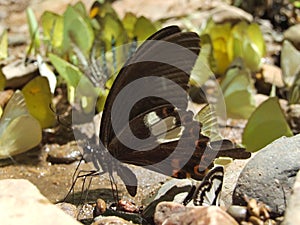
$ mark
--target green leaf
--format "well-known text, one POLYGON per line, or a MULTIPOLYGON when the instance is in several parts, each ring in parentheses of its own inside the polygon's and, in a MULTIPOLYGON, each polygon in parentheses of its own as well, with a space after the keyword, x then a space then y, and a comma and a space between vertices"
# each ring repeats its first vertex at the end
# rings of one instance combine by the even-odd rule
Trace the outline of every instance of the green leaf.
POLYGON ((229 36, 228 45, 228 56, 230 61, 232 61, 237 57, 243 58, 243 43, 239 35, 233 33, 232 31, 230 38, 229 36))
POLYGON ((53 48, 61 48, 63 41, 63 30, 64 30, 63 26, 64 22, 63 21, 63 17, 55 13, 46 11, 43 14, 41 17, 41 22, 43 29, 44 38, 48 41, 53 48))
POLYGON ((230 68, 227 72, 225 77, 221 83, 221 87, 225 101, 226 106, 227 114, 230 118, 243 119, 247 119, 251 115, 255 108, 255 103, 254 94, 255 90, 252 79, 251 79, 249 70, 245 67, 241 59, 237 59, 230 68))
POLYGON ((143 16, 142 16, 138 18, 136 22, 133 31, 133 35, 138 38, 136 39, 139 41, 143 41, 147 39, 150 36, 157 31, 157 30, 153 23, 148 19, 143 16))
POLYGON ((6 59, 8 56, 8 37, 7 30, 6 30, 1 34, 0 41, 0 60, 6 59))
POLYGON ((289 104, 300 104, 300 69, 298 73, 299 74, 297 74, 294 82, 292 86, 289 90, 288 95, 288 100, 289 104))
POLYGON ((246 66, 252 71, 257 71, 259 70, 261 66, 261 62, 262 56, 261 56, 259 51, 256 45, 253 43, 245 41, 244 44, 244 57, 243 57, 245 61, 246 66))
POLYGON ((297 50, 289 41, 285 40, 283 43, 281 55, 281 66, 283 74, 283 77, 284 81, 288 87, 291 87, 295 81, 296 76, 300 71, 300 51, 297 50))
POLYGON ((271 97, 260 105, 253 113, 249 119, 242 136, 242 142, 246 147, 247 151, 254 152, 259 150, 278 138, 282 136, 292 136, 293 134, 289 127, 287 123, 283 112, 280 106, 279 101, 277 97, 271 97))
POLYGON ((75 86, 74 94, 75 95, 70 97, 74 98, 74 102, 75 102, 80 106, 83 113, 88 114, 95 111, 95 108, 97 103, 97 99, 99 95, 100 89, 93 86, 93 84, 86 78, 88 77, 83 76, 76 87, 75 86))
POLYGON ((104 41, 106 45, 106 50, 111 50, 112 40, 115 40, 115 46, 119 46, 124 44, 127 43, 128 38, 127 35, 126 31, 122 23, 119 19, 117 16, 116 18, 113 14, 107 13, 101 22, 103 31, 101 33, 102 36, 101 37, 104 41))
POLYGON ((82 51, 84 54, 88 55, 89 52, 93 44, 94 40, 94 32, 91 23, 91 21, 87 18, 81 15, 77 10, 70 6, 69 5, 63 16, 64 20, 64 36, 63 43, 64 51, 66 51, 70 50, 71 45, 69 44, 73 43, 77 45, 82 51))
POLYGON ((300 8, 300 1, 295 1, 293 2, 294 6, 294 7, 299 8, 300 8))
POLYGON ((99 95, 99 98, 98 98, 96 106, 97 112, 99 112, 103 111, 105 102, 109 92, 110 91, 106 89, 105 91, 101 91, 99 95))
POLYGON ((60 75, 60 76, 64 78, 68 86, 68 101, 72 104, 79 99, 79 101, 84 112, 88 113, 95 108, 94 100, 98 95, 99 89, 95 88, 85 75, 84 76, 78 68, 64 60, 53 54, 49 54, 49 58, 52 64, 56 69, 60 75))
POLYGON ((211 40, 207 34, 200 36, 201 42, 201 50, 193 68, 191 72, 190 83, 192 85, 197 87, 201 87, 209 78, 215 76, 210 68, 210 64, 213 59, 212 50, 211 40))
POLYGON ((32 45, 35 52, 39 49, 40 45, 39 29, 37 20, 32 9, 31 8, 27 8, 26 11, 27 19, 29 27, 29 31, 31 38, 31 39, 33 43, 32 45))
POLYGON ((51 63, 55 68, 58 72, 61 77, 65 79, 66 83, 71 86, 75 87, 79 84, 78 83, 83 75, 81 71, 75 66, 66 61, 55 55, 50 53, 49 55, 49 59, 51 63))
POLYGON ((237 91, 231 94, 226 96, 225 101, 227 113, 228 117, 236 119, 245 119, 249 118, 249 117, 255 109, 255 101, 252 96, 252 94, 248 92, 250 91, 244 90, 242 91, 237 91))
POLYGON ((54 113, 51 108, 52 100, 52 96, 47 78, 39 76, 38 76, 25 85, 23 89, 22 88, 22 92, 25 98, 28 109, 32 116, 34 116, 40 123, 42 128, 47 128, 51 127, 55 124, 56 120, 56 117, 54 113))
POLYGON ((128 37, 132 40, 134 37, 134 30, 137 19, 137 18, 133 13, 127 12, 124 17, 122 21, 123 24, 126 31, 127 31, 128 37))
POLYGON ((258 24, 254 23, 252 23, 248 26, 247 30, 247 34, 249 38, 253 44, 253 45, 257 46, 258 51, 257 51, 260 57, 263 57, 266 53, 266 47, 262 32, 261 31, 258 24))
POLYGON ((3 91, 5 87, 6 83, 6 78, 2 71, 2 67, 0 67, 0 91, 3 91))
POLYGON ((88 18, 89 16, 87 13, 87 11, 83 2, 80 1, 76 3, 73 7, 73 8, 85 18, 88 18))
POLYGON ((106 57, 108 63, 110 62, 115 73, 118 72, 119 68, 124 64, 125 60, 127 57, 128 47, 130 46, 125 45, 128 41, 128 37, 125 29, 122 23, 119 19, 119 18, 112 16, 114 15, 109 13, 105 15, 105 16, 101 21, 101 28, 102 26, 101 35, 101 40, 105 43, 106 57))
POLYGON ((234 26, 231 31, 231 35, 229 39, 228 46, 229 57, 231 61, 239 57, 244 59, 245 65, 252 71, 256 71, 260 69, 261 65, 261 60, 265 53, 265 43, 261 32, 258 25, 254 23, 249 25, 243 21, 234 26))

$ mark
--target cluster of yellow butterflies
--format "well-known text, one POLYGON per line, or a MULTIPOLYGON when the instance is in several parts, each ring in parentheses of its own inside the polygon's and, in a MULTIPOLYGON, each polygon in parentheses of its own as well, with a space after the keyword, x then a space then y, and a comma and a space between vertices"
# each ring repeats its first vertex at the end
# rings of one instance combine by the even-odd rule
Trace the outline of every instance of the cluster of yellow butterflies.
POLYGON ((3 109, 0 106, 0 159, 10 158, 15 155, 29 150, 38 145, 42 139, 42 129, 53 126, 55 123, 55 113, 51 110, 52 94, 54 89, 50 90, 49 83, 51 82, 50 79, 42 76, 38 76, 25 85, 21 91, 19 90, 15 91, 11 98, 3 109))

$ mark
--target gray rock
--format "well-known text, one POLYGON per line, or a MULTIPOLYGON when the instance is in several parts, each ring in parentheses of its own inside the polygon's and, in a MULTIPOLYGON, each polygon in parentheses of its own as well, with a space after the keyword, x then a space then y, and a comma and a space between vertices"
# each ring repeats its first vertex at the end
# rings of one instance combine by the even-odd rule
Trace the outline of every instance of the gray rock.
POLYGON ((299 225, 300 223, 300 181, 300 172, 298 172, 296 177, 296 181, 294 185, 292 193, 288 201, 288 205, 286 210, 284 220, 282 224, 283 225, 299 225))
POLYGON ((244 198, 245 195, 251 198, 261 201, 269 206, 271 210, 271 216, 282 216, 286 207, 286 200, 289 196, 294 182, 296 174, 300 167, 300 134, 289 138, 283 137, 278 139, 261 150, 250 160, 243 170, 237 182, 237 184, 233 194, 233 204, 238 205, 246 205, 244 198))
POLYGON ((3 73, 6 78, 6 87, 9 88, 19 88, 23 86, 32 79, 39 74, 38 68, 36 64, 34 63, 29 63, 25 65, 24 60, 19 59, 3 67, 2 70, 3 73))
POLYGON ((42 195, 36 187, 27 180, 21 179, 5 179, 0 181, 0 200, 0 212, 1 224, 6 224, 39 225, 43 224, 44 225, 62 224, 67 225, 80 225, 80 223, 70 216, 66 214, 56 206, 49 202, 49 200, 42 195))

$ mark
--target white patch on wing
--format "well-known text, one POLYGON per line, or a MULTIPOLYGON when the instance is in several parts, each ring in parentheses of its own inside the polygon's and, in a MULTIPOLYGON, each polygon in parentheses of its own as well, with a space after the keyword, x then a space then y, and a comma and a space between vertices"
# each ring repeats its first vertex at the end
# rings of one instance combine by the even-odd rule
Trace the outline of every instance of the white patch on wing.
POLYGON ((177 141, 181 136, 184 130, 184 128, 185 127, 182 126, 178 127, 170 131, 159 136, 158 135, 157 142, 161 144, 164 143, 175 141, 177 141))
POLYGON ((154 111, 152 112, 151 112, 145 115, 144 120, 145 125, 150 128, 152 125, 160 121, 162 119, 158 116, 157 115, 155 111, 154 111))
POLYGON ((181 136, 183 132, 184 128, 183 126, 177 127, 176 126, 176 117, 172 116, 167 117, 163 119, 159 117, 156 113, 157 112, 149 112, 144 118, 144 122, 151 132, 153 136, 157 137, 157 142, 161 144, 161 143, 165 143, 178 140, 181 136))
POLYGON ((192 204, 199 206, 200 205, 207 205, 205 206, 214 205, 219 205, 220 203, 220 195, 222 188, 223 180, 224 176, 224 172, 223 168, 219 167, 215 167, 208 173, 195 192, 195 194, 194 199, 192 204))

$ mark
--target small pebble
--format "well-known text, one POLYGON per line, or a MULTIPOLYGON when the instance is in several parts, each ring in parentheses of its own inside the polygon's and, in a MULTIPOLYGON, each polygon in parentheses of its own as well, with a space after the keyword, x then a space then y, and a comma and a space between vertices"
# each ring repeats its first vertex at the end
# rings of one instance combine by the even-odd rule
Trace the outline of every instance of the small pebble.
POLYGON ((94 218, 102 214, 106 211, 106 204, 104 200, 100 198, 98 198, 96 202, 96 206, 94 208, 93 212, 93 216, 94 218))
POLYGON ((81 158, 81 153, 76 143, 75 142, 73 143, 69 143, 65 145, 60 146, 56 144, 48 145, 45 146, 46 150, 48 153, 47 161, 48 161, 54 164, 62 164, 60 163, 68 164, 78 160, 81 158))

